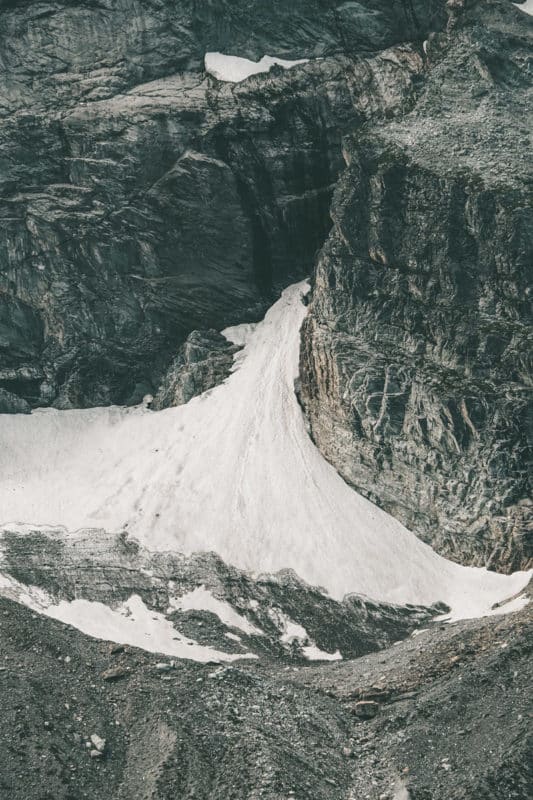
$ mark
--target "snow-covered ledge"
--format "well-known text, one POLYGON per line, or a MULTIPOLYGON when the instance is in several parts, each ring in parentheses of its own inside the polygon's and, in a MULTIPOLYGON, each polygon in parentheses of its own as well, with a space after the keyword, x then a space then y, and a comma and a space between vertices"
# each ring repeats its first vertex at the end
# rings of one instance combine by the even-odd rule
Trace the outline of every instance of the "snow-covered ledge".
POLYGON ((266 73, 275 65, 288 69, 301 64, 307 63, 308 59, 303 59, 291 61, 265 55, 258 63, 248 59, 230 55, 225 55, 218 52, 210 52, 205 54, 205 70, 214 77, 221 81, 238 83, 255 74, 266 73))

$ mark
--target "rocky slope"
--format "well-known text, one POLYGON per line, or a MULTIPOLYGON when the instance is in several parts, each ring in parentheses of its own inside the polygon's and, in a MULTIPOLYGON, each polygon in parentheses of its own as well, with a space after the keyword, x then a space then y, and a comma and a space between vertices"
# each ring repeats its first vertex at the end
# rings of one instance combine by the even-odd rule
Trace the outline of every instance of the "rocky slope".
POLYGON ((0 707, 2 712, 0 790, 14 800, 143 799, 162 800, 178 796, 190 799, 280 800, 287 797, 303 800, 447 800, 528 800, 532 775, 527 692, 531 682, 531 614, 527 610, 501 619, 435 627, 390 649, 343 664, 286 669, 275 663, 257 665, 246 662, 220 667, 183 661, 162 671, 161 656, 97 641, 57 622, 34 614, 16 603, 0 598, 0 707))
POLYGON ((446 31, 425 42, 427 79, 414 109, 400 120, 377 126, 369 124, 347 140, 344 153, 349 166, 338 183, 331 212, 333 229, 318 261, 310 312, 302 334, 302 399, 311 421, 313 435, 321 450, 351 484, 392 513, 442 553, 461 561, 509 570, 530 564, 533 554, 531 487, 532 367, 531 266, 533 262, 533 228, 531 136, 531 75, 528 67, 533 37, 533 21, 516 9, 497 2, 457 4, 446 31))
POLYGON ((114 534, 101 530, 90 530, 68 533, 64 530, 45 529, 17 531, 7 528, 0 535, 1 555, 0 596, 25 602, 28 594, 35 599, 29 603, 47 614, 50 607, 82 600, 115 608, 135 595, 152 611, 166 616, 179 634, 184 634, 194 641, 223 652, 243 656, 247 653, 300 663, 306 661, 306 647, 311 643, 318 650, 311 660, 326 659, 336 653, 336 658, 353 658, 388 646, 407 637, 410 633, 448 608, 442 604, 427 608, 413 605, 401 606, 375 602, 357 595, 348 595, 341 601, 334 600, 326 592, 303 581, 290 569, 273 574, 252 575, 227 564, 214 553, 195 553, 189 556, 170 552, 153 553, 122 534, 114 534), (224 606, 226 613, 216 614, 217 606, 224 606), (206 600, 206 592, 219 601, 206 600), (190 598, 184 605, 180 599, 185 596, 190 598))

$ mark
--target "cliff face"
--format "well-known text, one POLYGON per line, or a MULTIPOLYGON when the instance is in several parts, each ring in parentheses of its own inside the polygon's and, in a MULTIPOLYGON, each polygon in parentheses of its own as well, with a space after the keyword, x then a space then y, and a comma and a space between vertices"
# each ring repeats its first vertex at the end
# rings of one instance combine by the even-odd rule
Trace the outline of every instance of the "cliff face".
POLYGON ((365 117, 393 112, 410 93, 423 64, 416 50, 400 43, 423 38, 431 27, 442 23, 442 3, 396 2, 391 12, 384 0, 369 0, 365 4, 228 2, 83 1, 75 3, 3 3, 0 36, 0 147, 3 154, 0 175, 2 231, 0 237, 0 388, 30 404, 64 407, 139 402, 145 392, 155 391, 177 348, 191 331, 259 318, 281 287, 308 272, 328 230, 331 189, 342 166, 341 135, 365 117), (204 53, 213 49, 256 58, 265 55, 319 59, 286 73, 280 69, 237 86, 218 82, 202 71, 204 53), (374 56, 370 53, 396 44, 400 47, 374 56))
POLYGON ((302 336, 302 394, 317 444, 346 479, 447 556, 468 563, 508 570, 529 564, 533 553, 529 471, 532 427, 531 384, 531 267, 533 260, 533 214, 531 192, 530 133, 531 81, 526 64, 532 36, 529 19, 499 5, 488 6, 483 19, 475 7, 451 20, 450 31, 427 42, 428 80, 416 107, 404 119, 376 129, 370 125, 346 144, 347 169, 337 187, 332 208, 333 229, 319 260, 310 312, 302 336))

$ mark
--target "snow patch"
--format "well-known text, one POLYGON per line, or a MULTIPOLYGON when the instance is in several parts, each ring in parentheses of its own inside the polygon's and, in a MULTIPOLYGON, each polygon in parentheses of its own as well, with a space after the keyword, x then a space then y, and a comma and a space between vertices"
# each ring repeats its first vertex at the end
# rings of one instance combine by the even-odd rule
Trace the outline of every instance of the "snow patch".
POLYGON ((288 69, 301 64, 307 63, 309 59, 290 60, 286 60, 266 55, 258 62, 253 61, 245 58, 224 54, 217 52, 210 52, 205 54, 205 70, 214 77, 221 81, 237 83, 242 81, 255 74, 266 73, 275 65, 288 69))
POLYGON ((289 644, 296 642, 300 645, 304 657, 311 661, 333 661, 342 660, 342 656, 339 650, 332 654, 322 650, 315 645, 310 638, 305 628, 292 620, 280 609, 272 608, 267 612, 271 619, 281 632, 280 641, 285 644, 289 644))
POLYGON ((451 620, 490 614, 493 606, 517 595, 527 583, 531 573, 497 574, 480 568, 464 567, 442 558, 396 520, 351 489, 312 443, 294 389, 299 359, 299 331, 307 310, 301 299, 308 286, 302 283, 289 287, 254 330, 242 333, 246 346, 238 355, 234 372, 223 384, 181 406, 155 413, 141 408, 109 407, 67 411, 43 409, 28 415, 0 415, 0 507, 3 519, 76 529, 97 527, 113 531, 126 530, 150 550, 183 552, 214 551, 227 563, 255 573, 274 573, 290 567, 309 584, 324 587, 337 600, 349 593, 359 593, 379 601, 401 604, 430 605, 440 600, 452 608, 451 620))
POLYGON ((115 610, 101 603, 84 600, 64 601, 43 610, 45 615, 71 625, 86 634, 95 638, 131 645, 155 653, 162 653, 182 659, 187 659, 203 663, 210 661, 233 661, 240 658, 257 658, 251 654, 229 654, 199 644, 193 640, 181 635, 164 615, 148 608, 139 596, 133 595, 115 610))
POLYGON ((302 652, 305 658, 311 661, 335 661, 342 660, 342 656, 339 650, 336 650, 333 654, 322 650, 315 645, 302 646, 302 652))
POLYGON ((0 572, 0 596, 13 600, 40 614, 70 625, 93 638, 134 646, 155 653, 162 653, 181 659, 186 659, 204 663, 211 661, 234 661, 241 658, 257 658, 256 654, 229 654, 199 644, 193 640, 181 635, 164 615, 148 608, 139 596, 133 595, 125 602, 114 609, 102 603, 80 599, 69 601, 61 601, 55 604, 47 593, 37 587, 25 586, 7 574, 0 572))
POLYGON ((263 635, 263 632, 255 626, 246 618, 238 613, 228 602, 217 599, 203 585, 179 597, 169 597, 169 604, 170 608, 169 611, 174 610, 186 611, 191 610, 199 610, 208 611, 216 615, 224 625, 239 629, 244 633, 248 635, 263 635))
POLYGON ((533 0, 525 0, 527 1, 523 4, 519 4, 515 3, 514 5, 520 10, 531 16, 533 16, 533 0))

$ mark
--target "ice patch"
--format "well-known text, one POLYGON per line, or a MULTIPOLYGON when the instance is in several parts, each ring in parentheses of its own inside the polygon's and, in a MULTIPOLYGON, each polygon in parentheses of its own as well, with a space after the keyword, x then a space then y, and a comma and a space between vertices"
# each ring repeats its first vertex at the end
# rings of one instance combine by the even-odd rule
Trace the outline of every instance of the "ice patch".
POLYGON ((258 63, 248 59, 230 55, 225 55, 218 52, 211 52, 205 54, 205 70, 214 77, 221 81, 237 83, 242 81, 255 74, 266 73, 275 65, 288 69, 301 64, 307 63, 309 59, 290 60, 286 60, 265 55, 258 63))
POLYGON ((255 626, 246 618, 238 613, 228 602, 220 600, 214 597, 204 586, 200 586, 192 591, 180 597, 170 597, 169 602, 170 610, 179 610, 183 611, 192 610, 201 610, 208 611, 216 615, 224 625, 239 629, 244 633, 248 635, 263 635, 263 632, 255 626))
POLYGON ((127 530, 150 550, 183 552, 214 551, 227 563, 252 572, 271 574, 290 567, 309 584, 323 587, 339 600, 347 593, 360 593, 379 601, 401 604, 429 605, 440 600, 452 608, 452 620, 490 614, 492 606, 518 594, 529 581, 530 573, 498 574, 480 568, 464 567, 440 557, 399 522, 348 487, 311 441, 294 389, 299 359, 299 331, 307 310, 302 301, 305 283, 289 287, 253 331, 245 331, 246 348, 239 352, 235 370, 223 384, 182 406, 155 413, 141 408, 98 408, 70 411, 40 410, 28 415, 0 415, 0 507, 3 519, 76 529, 97 527, 116 531, 127 530))

